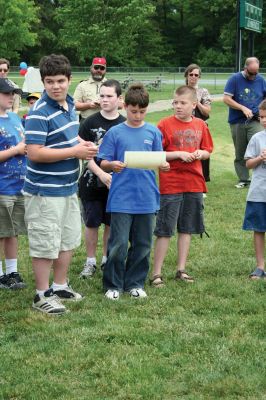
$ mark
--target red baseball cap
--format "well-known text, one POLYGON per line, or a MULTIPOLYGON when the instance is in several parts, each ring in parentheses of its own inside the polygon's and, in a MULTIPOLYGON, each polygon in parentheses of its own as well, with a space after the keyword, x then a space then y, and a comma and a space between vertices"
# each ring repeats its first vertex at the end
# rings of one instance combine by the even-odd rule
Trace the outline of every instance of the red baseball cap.
POLYGON ((106 66, 106 59, 103 57, 95 57, 94 59, 93 57, 92 65, 102 65, 106 66))

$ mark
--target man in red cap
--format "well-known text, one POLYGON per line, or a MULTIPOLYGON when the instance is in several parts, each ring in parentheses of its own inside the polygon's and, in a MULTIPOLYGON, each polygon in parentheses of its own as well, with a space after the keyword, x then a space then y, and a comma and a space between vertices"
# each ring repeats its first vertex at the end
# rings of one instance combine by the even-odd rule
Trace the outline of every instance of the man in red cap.
POLYGON ((76 110, 80 112, 80 123, 87 117, 92 115, 96 112, 100 110, 99 95, 100 88, 102 83, 106 80, 105 76, 106 72, 106 59, 102 57, 96 57, 92 60, 92 64, 90 68, 91 76, 86 80, 81 81, 77 86, 74 93, 73 98, 74 96, 76 110))

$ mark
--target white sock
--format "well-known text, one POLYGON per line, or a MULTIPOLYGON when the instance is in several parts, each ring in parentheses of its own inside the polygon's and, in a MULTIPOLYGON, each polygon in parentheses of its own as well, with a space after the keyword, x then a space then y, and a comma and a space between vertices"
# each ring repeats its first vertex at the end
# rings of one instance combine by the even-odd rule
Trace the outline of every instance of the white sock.
POLYGON ((89 264, 96 265, 96 258, 94 257, 87 257, 87 259, 86 263, 89 264))
POLYGON ((54 282, 53 282, 51 286, 51 287, 54 291, 59 290, 66 289, 68 287, 68 283, 67 282, 64 284, 58 284, 54 282))
POLYGON ((3 264, 1 260, 0 263, 0 277, 4 275, 2 267, 3 267, 3 264))
POLYGON ((14 272, 17 272, 17 259, 5 259, 6 270, 6 274, 10 274, 14 272))
POLYGON ((36 289, 36 294, 40 295, 38 296, 43 296, 46 291, 47 290, 40 290, 36 289))
POLYGON ((102 256, 102 263, 101 261, 102 264, 106 263, 107 259, 107 257, 106 256, 102 256))

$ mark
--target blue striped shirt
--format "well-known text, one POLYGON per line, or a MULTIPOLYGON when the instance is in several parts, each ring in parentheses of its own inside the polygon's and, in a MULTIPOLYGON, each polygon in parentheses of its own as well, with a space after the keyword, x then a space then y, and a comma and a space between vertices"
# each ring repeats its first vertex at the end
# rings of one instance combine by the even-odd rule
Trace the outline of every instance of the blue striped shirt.
MULTIPOLYGON (((78 144, 77 138, 79 125, 75 111, 72 97, 67 94, 68 112, 54 100, 44 93, 41 99, 36 102, 30 111, 25 123, 26 144, 33 144, 42 145, 46 147, 57 149, 71 147, 78 144)), ((27 171, 23 191, 33 195, 62 197, 69 196, 76 192, 79 173, 79 160, 75 158, 70 158, 50 163, 39 163, 28 160, 27 165, 27 171)))

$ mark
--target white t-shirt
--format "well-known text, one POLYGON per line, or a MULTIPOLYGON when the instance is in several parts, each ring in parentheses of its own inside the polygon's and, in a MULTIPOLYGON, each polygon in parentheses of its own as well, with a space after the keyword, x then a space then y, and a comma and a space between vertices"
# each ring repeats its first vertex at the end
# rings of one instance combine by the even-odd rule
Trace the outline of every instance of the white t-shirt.
MULTIPOLYGON (((266 163, 262 162, 256 167, 253 170, 252 178, 250 186, 247 197, 247 201, 260 202, 266 202, 266 163)), ((262 151, 266 149, 266 129, 255 134, 250 140, 246 150, 244 158, 247 159, 258 157, 262 151)))

